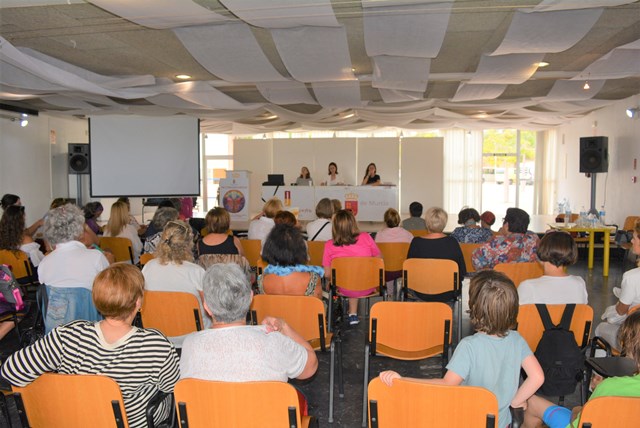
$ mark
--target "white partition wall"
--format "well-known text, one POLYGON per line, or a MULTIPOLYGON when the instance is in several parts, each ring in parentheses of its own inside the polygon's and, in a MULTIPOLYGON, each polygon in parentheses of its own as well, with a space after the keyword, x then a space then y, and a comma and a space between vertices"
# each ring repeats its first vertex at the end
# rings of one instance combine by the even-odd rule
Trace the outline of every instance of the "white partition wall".
POLYGON ((357 169, 356 156, 357 138, 332 138, 330 139, 313 139, 314 168, 311 173, 315 183, 315 177, 321 178, 320 182, 327 180, 328 166, 329 162, 334 162, 338 165, 338 169, 340 180, 346 184, 351 185, 357 184, 357 169))
POLYGON ((401 204, 400 211, 408 214, 408 206, 413 201, 417 201, 423 204, 425 211, 428 207, 435 206, 442 207, 444 202, 443 195, 443 151, 444 143, 443 138, 403 138, 401 142, 401 160, 400 164, 401 172, 401 204))
POLYGON ((250 171, 250 194, 252 195, 249 201, 249 216, 261 211, 263 204, 260 198, 262 186, 261 185, 267 178, 267 174, 272 173, 272 150, 273 144, 271 139, 234 139, 234 169, 250 171))

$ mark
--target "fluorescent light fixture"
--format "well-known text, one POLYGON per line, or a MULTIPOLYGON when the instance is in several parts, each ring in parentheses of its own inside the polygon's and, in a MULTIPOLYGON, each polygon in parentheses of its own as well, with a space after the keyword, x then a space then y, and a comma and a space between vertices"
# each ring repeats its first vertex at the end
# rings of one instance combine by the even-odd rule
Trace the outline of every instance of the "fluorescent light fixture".
POLYGON ((626 109, 626 114, 628 118, 634 119, 638 119, 640 116, 640 107, 631 107, 626 109))
POLYGON ((182 80, 184 80, 191 79, 192 77, 191 75, 185 74, 178 74, 174 76, 176 77, 175 78, 182 80))
POLYGON ((540 61, 542 62, 537 63, 537 65, 539 68, 546 67, 550 65, 548 62, 540 61))

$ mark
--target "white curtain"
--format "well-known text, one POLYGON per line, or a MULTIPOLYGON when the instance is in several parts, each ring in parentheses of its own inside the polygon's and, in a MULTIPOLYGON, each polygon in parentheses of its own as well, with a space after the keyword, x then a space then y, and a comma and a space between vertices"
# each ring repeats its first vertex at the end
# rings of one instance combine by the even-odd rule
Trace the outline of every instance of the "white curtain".
POLYGON ((536 169, 535 173, 536 181, 536 185, 534 209, 534 214, 553 214, 557 204, 558 154, 557 131, 555 130, 537 132, 536 151, 536 169))
POLYGON ((482 153, 483 135, 482 131, 470 131, 459 129, 449 129, 444 132, 444 208, 448 213, 458 213, 462 207, 467 206, 479 209, 481 205, 482 175, 482 153))

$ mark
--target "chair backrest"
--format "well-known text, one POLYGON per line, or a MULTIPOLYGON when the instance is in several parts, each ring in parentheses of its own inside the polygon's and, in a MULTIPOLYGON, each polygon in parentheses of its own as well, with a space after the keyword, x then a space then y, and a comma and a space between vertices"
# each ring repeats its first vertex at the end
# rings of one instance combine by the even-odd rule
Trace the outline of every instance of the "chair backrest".
POLYGON ((104 250, 108 250, 111 251, 115 258, 116 262, 130 261, 133 265, 134 261, 134 257, 133 254, 132 243, 130 239, 121 237, 101 237, 99 243, 100 247, 104 250))
POLYGON ((181 427, 208 427, 213 428, 244 427, 250 428, 291 427, 301 427, 301 418, 298 396, 294 387, 284 382, 269 381, 259 382, 229 382, 209 381, 187 378, 177 382, 174 392, 181 427))
POLYGON ((376 243, 382 254, 382 257, 384 261, 385 271, 389 272, 400 271, 403 269, 403 264, 407 257, 407 255, 410 244, 406 243, 394 242, 396 243, 376 243))
MULTIPOLYGON (((518 325, 517 330, 527 342, 532 351, 535 351, 544 331, 543 323, 537 310, 535 304, 520 305, 517 320, 518 325)), ((590 333, 593 320, 593 310, 589 305, 583 304, 576 304, 575 310, 572 319, 570 329, 574 334, 578 346, 584 347, 587 343, 590 333)), ((563 312, 566 305, 561 304, 559 305, 546 305, 553 323, 557 325, 560 321, 563 312)))
POLYGON ((451 341, 452 308, 445 303, 433 302, 376 302, 371 308, 369 327, 369 340, 372 354, 382 354, 393 358, 405 360, 417 360, 440 354, 447 351, 451 341))
POLYGON ((368 384, 369 411, 371 428, 384 427, 405 428, 422 427, 446 427, 451 428, 484 427, 497 427, 499 410, 496 396, 490 391, 482 387, 468 386, 452 386, 425 384, 414 380, 400 379, 394 380, 392 387, 385 386, 379 378, 375 378, 368 384))
POLYGON ((413 229, 408 231, 411 232, 414 237, 419 237, 426 236, 429 232, 425 229, 413 229))
POLYGON ((326 241, 307 241, 307 244, 309 256, 309 265, 318 266, 322 266, 323 255, 326 241))
POLYGON ((23 403, 28 423, 23 426, 55 428, 60 427, 71 428, 94 427, 99 428, 128 427, 124 405, 120 389, 117 383, 109 377, 98 375, 69 375, 49 373, 45 373, 26 387, 13 387, 14 393, 19 393, 18 406, 23 403))
POLYGON ((384 262, 382 258, 374 257, 342 257, 333 259, 331 264, 332 274, 332 284, 341 288, 356 291, 360 291, 378 287, 383 287, 385 283, 384 266, 384 262))
POLYGON ((439 294, 452 291, 457 291, 459 287, 458 274, 458 266, 456 262, 446 259, 428 259, 414 258, 405 260, 403 265, 404 277, 403 287, 412 289, 423 294, 439 294))
POLYGON ((0 264, 5 264, 9 266, 15 278, 18 279, 28 278, 30 281, 33 277, 33 273, 29 259, 27 254, 22 251, 0 250, 0 264))
POLYGON ((312 296, 303 296, 273 295, 262 294, 254 296, 251 306, 252 316, 253 320, 256 324, 260 324, 266 316, 271 316, 284 319, 287 323, 290 326, 316 349, 320 348, 324 350, 326 344, 327 338, 330 340, 330 335, 326 329, 327 323, 326 323, 324 306, 321 300, 312 296))
POLYGON ((483 245, 482 243, 459 243, 460 247, 462 251, 467 272, 468 273, 476 272, 472 262, 472 255, 473 251, 483 245))
POLYGON ((521 262, 519 263, 505 263, 497 264, 494 268, 495 271, 502 272, 508 276, 514 283, 517 288, 522 281, 543 276, 544 272, 541 264, 537 262, 521 262))
POLYGON ((145 328, 154 328, 160 331, 168 337, 180 336, 197 331, 202 330, 202 316, 198 299, 193 294, 186 292, 145 291, 141 312, 142 323, 145 328))
POLYGON ((629 397, 610 396, 606 397, 598 397, 587 401, 582 410, 578 426, 583 428, 616 427, 629 427, 638 426, 640 419, 640 397, 629 397))
POLYGON ((240 241, 243 249, 245 258, 249 261, 251 267, 256 267, 258 260, 261 256, 261 240, 251 239, 241 239, 240 241))
POLYGON ((154 254, 152 253, 145 253, 140 255, 139 263, 143 266, 151 260, 155 258, 154 254))

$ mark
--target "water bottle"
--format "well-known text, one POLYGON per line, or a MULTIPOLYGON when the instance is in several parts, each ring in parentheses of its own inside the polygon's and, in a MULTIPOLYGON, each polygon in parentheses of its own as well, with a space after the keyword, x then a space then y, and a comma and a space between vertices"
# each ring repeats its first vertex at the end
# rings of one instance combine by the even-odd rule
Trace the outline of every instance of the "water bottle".
POLYGON ((565 215, 564 219, 565 227, 569 227, 569 225, 571 218, 571 212, 570 205, 569 201, 567 201, 564 207, 565 211, 565 215))
POLYGON ((601 225, 605 226, 605 216, 606 214, 604 205, 602 205, 599 212, 599 218, 601 225))
POLYGON ((581 208, 580 215, 579 213, 578 227, 584 227, 587 221, 587 213, 585 208, 584 205, 581 208))

